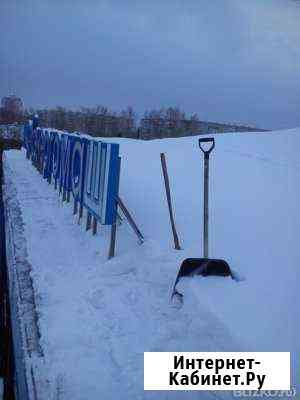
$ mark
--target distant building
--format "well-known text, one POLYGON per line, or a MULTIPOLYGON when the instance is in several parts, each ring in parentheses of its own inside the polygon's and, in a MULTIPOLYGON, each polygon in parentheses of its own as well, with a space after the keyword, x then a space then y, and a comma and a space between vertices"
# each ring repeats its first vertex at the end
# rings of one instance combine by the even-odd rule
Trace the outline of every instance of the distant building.
POLYGON ((3 97, 1 101, 1 107, 6 111, 11 112, 15 114, 23 114, 24 110, 23 102, 22 99, 14 95, 10 95, 10 96, 3 97))
POLYGON ((10 95, 2 98, 1 102, 0 113, 0 122, 5 123, 9 123, 20 122, 22 119, 24 115, 24 105, 22 99, 14 95, 10 95))

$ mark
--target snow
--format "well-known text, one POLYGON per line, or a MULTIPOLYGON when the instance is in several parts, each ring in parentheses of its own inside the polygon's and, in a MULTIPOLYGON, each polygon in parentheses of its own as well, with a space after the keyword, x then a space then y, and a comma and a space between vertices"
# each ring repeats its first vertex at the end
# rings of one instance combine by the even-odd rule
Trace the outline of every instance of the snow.
POLYGON ((3 139, 19 139, 20 136, 21 126, 20 126, 12 124, 3 125, 5 124, 0 124, 0 138, 3 139))
POLYGON ((188 278, 180 281, 180 289, 184 294, 184 305, 170 303, 171 290, 181 262, 185 257, 201 257, 202 215, 202 157, 195 137, 144 142, 126 139, 111 139, 121 144, 122 167, 120 194, 147 239, 141 247, 125 221, 117 230, 117 256, 108 262, 109 227, 101 227, 94 237, 72 216, 72 205, 62 204, 52 186, 48 185, 26 159, 24 152, 11 151, 6 153, 5 173, 14 183, 23 217, 27 248, 35 292, 41 337, 40 341, 45 357, 45 373, 59 399, 126 398, 134 399, 233 398, 230 392, 206 393, 188 392, 143 392, 143 351, 292 351, 292 385, 300 390, 299 339, 299 297, 296 292, 300 281, 297 232, 300 225, 300 219, 297 209, 299 193, 300 164, 298 157, 300 129, 272 133, 216 135, 216 147, 211 156, 210 218, 210 256, 226 259, 243 280, 237 283, 229 278, 188 278), (173 248, 159 156, 161 151, 166 153, 176 222, 183 250, 177 252, 173 248))

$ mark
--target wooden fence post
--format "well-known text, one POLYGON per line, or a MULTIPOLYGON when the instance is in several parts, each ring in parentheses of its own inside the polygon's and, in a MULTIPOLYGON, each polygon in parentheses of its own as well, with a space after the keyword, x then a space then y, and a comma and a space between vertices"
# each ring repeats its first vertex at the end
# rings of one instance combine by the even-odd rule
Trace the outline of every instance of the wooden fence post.
POLYGON ((172 206, 170 188, 169 179, 168 175, 166 161, 164 152, 160 154, 163 174, 165 186, 167 200, 168 206, 171 225, 173 236, 174 242, 174 246, 176 250, 180 250, 181 249, 177 232, 176 230, 174 218, 172 206))

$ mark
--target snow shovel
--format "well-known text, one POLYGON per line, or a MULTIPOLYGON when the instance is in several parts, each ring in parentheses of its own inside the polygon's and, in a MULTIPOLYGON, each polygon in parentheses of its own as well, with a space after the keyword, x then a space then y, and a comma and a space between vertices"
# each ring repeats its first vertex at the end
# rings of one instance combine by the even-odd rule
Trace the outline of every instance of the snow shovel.
POLYGON ((215 142, 214 138, 203 138, 199 140, 199 146, 204 155, 204 211, 203 216, 204 220, 203 229, 203 258, 188 258, 183 261, 180 268, 173 288, 172 298, 176 294, 182 297, 182 294, 176 290, 176 286, 181 277, 197 275, 208 276, 224 276, 222 277, 231 276, 233 279, 232 273, 228 264, 225 260, 219 259, 213 259, 208 257, 209 249, 208 244, 209 234, 208 230, 209 214, 209 157, 215 146, 215 142))

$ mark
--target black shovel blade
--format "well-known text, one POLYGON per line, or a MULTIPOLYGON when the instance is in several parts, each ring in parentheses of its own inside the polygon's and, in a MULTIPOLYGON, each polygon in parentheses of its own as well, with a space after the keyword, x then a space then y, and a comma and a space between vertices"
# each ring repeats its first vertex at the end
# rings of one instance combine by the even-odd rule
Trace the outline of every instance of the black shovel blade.
POLYGON ((220 259, 200 258, 188 258, 183 261, 177 275, 172 294, 172 299, 177 293, 182 299, 183 295, 176 290, 176 286, 181 277, 194 276, 194 275, 211 276, 220 276, 225 277, 230 276, 233 280, 233 276, 230 268, 228 264, 225 260, 220 259))
POLYGON ((200 275, 205 276, 221 276, 225 277, 227 276, 231 276, 231 272, 230 268, 228 264, 225 260, 220 259, 200 258, 188 258, 183 261, 178 274, 178 278, 186 276, 200 275))
POLYGON ((176 279, 174 287, 175 287, 177 283, 180 279, 182 277, 198 275, 207 276, 222 276, 224 277, 229 276, 233 277, 228 263, 224 260, 220 259, 200 258, 188 258, 183 261, 181 265, 178 273, 176 279))

